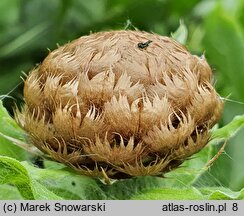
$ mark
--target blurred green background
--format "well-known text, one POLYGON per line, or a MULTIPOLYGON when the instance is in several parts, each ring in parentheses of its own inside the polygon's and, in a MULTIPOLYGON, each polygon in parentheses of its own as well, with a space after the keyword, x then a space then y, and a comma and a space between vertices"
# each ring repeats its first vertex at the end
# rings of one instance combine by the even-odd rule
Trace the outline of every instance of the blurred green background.
MULTIPOLYGON (((168 36, 177 29, 181 20, 187 26, 188 34, 186 45, 193 54, 201 55, 204 53, 215 74, 215 85, 221 97, 228 98, 226 102, 223 116, 220 122, 220 127, 226 124, 235 116, 244 112, 244 0, 238 0, 139 0, 66 0, 0 0, 0 97, 11 114, 14 102, 21 102, 23 84, 20 78, 23 72, 27 73, 37 64, 43 60, 48 53, 48 49, 52 50, 56 47, 83 35, 103 30, 120 29, 128 28, 132 29, 137 28, 141 30, 149 31, 168 36), (229 101, 230 99, 238 102, 229 101)), ((207 179, 198 183, 207 186, 223 186, 238 190, 244 187, 244 130, 241 130, 237 135, 229 141, 226 150, 205 175, 202 179, 207 179)), ((215 146, 217 151, 220 146, 215 146)))

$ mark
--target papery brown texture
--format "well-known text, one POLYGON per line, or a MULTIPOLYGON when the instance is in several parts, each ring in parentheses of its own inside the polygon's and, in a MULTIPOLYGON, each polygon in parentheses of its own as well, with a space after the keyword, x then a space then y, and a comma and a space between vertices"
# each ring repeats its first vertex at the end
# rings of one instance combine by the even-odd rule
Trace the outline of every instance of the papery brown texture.
POLYGON ((202 149, 207 143, 209 139, 209 129, 219 120, 223 105, 211 83, 212 79, 212 71, 205 59, 190 54, 185 47, 170 38, 139 31, 111 31, 109 32, 102 32, 81 37, 49 53, 45 60, 26 77, 24 88, 24 94, 25 104, 22 111, 16 111, 16 120, 29 135, 31 142, 39 149, 48 154, 55 160, 68 165, 82 174, 98 177, 106 175, 113 178, 125 178, 130 176, 149 175, 162 175, 166 172, 180 165, 185 159, 202 149))

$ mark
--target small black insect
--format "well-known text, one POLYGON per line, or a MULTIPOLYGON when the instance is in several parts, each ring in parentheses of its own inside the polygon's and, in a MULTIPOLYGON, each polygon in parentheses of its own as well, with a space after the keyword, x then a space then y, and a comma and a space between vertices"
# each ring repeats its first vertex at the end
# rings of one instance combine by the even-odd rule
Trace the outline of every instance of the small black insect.
POLYGON ((143 49, 144 49, 149 46, 149 44, 153 41, 149 40, 148 41, 143 43, 143 42, 138 43, 138 48, 143 49))

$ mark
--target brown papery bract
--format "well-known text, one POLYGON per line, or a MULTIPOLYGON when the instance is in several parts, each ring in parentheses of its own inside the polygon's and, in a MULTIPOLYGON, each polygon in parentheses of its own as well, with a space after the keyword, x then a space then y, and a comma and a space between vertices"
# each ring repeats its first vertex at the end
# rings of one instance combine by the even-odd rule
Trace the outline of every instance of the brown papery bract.
POLYGON ((26 77, 24 89, 24 95, 25 103, 21 111, 16 110, 16 120, 27 133, 32 143, 39 149, 49 155, 52 159, 68 165, 80 173, 97 177, 102 177, 106 176, 118 179, 141 175, 153 175, 160 176, 178 166, 186 159, 203 148, 208 142, 210 129, 219 120, 223 108, 223 104, 212 85, 212 71, 205 59, 190 54, 184 46, 170 38, 150 33, 137 31, 112 31, 108 32, 102 32, 81 37, 49 53, 45 60, 26 77))

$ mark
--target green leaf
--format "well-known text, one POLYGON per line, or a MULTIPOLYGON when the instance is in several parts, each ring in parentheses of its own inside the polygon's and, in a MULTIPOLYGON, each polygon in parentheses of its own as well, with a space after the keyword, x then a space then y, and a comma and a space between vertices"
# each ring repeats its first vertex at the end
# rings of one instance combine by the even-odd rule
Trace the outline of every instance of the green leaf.
POLYGON ((145 189, 150 190, 161 187, 164 185, 164 179, 159 177, 147 176, 137 176, 139 177, 134 177, 132 178, 119 180, 110 185, 105 185, 100 183, 100 187, 102 190, 106 195, 107 199, 109 199, 124 200, 129 199, 139 192, 141 192, 147 190, 145 189))
MULTIPOLYGON (((107 197, 98 185, 96 180, 92 178, 86 176, 82 176, 75 173, 70 170, 63 169, 57 168, 59 169, 43 169, 37 168, 31 165, 26 162, 21 163, 14 159, 4 156, 0 156, 0 184, 8 187, 8 184, 15 185, 24 199, 48 200, 61 199, 74 199, 78 200, 83 199, 106 199, 107 197)), ((9 196, 2 195, 2 200, 9 196)), ((54 167, 58 168, 53 161, 54 167)), ((6 187, 6 192, 8 189, 6 187)))
POLYGON ((66 168, 62 168, 55 162, 49 162, 49 169, 42 169, 34 167, 26 162, 22 162, 22 164, 27 170, 32 179, 44 188, 59 196, 65 199, 70 199, 68 200, 74 199, 78 200, 83 199, 102 199, 106 198, 102 190, 98 187, 97 182, 95 179, 85 176, 80 175, 73 172, 73 171, 66 168), (51 170, 51 165, 53 167, 51 170))
POLYGON ((199 200, 204 199, 204 197, 197 189, 192 187, 192 188, 187 189, 177 188, 162 188, 154 189, 149 191, 143 192, 145 193, 140 193, 132 197, 131 199, 138 200, 199 200))
POLYGON ((23 130, 18 126, 14 119, 10 117, 7 111, 3 106, 1 99, 0 101, 0 155, 10 156, 19 160, 24 160, 28 158, 28 153, 24 150, 17 146, 7 139, 6 140, 6 136, 22 141, 25 141, 25 134, 23 130))
POLYGON ((24 199, 30 199, 28 200, 37 199, 60 199, 62 198, 58 196, 53 193, 44 187, 36 181, 30 177, 29 173, 26 169, 21 163, 14 159, 8 157, 2 156, 0 156, 0 184, 11 184, 15 185, 18 189, 21 195, 24 199))
POLYGON ((244 198, 244 189, 241 190, 236 192, 237 191, 233 191, 228 188, 220 187, 214 187, 210 188, 203 188, 199 189, 204 196, 205 194, 208 198, 206 199, 213 200, 238 200, 243 200, 244 198))
POLYGON ((4 184, 2 185, 0 185, 0 192, 1 190, 0 196, 0 200, 22 200, 23 198, 16 187, 14 185, 4 184))
POLYGON ((188 33, 187 27, 186 26, 183 21, 184 20, 180 20, 180 24, 177 30, 173 33, 171 33, 171 37, 182 44, 186 44, 188 33))
POLYGON ((178 188, 159 188, 147 191, 142 192, 144 193, 139 193, 132 197, 132 199, 141 200, 204 200, 202 199, 211 200, 243 200, 244 198, 244 189, 238 192, 231 191, 230 189, 221 187, 198 188, 191 187, 190 187, 186 189, 178 188))
POLYGON ((217 143, 221 141, 229 139, 235 135, 244 125, 244 115, 238 115, 240 116, 235 116, 233 120, 229 123, 223 127, 212 131, 211 137, 211 141, 210 144, 213 143, 217 143))
POLYGON ((217 84, 221 83, 227 87, 230 87, 231 93, 235 93, 233 94, 240 99, 244 99, 244 85, 243 87, 244 73, 240 72, 243 71, 244 53, 244 36, 243 30, 239 22, 226 11, 221 7, 219 6, 208 16, 204 23, 205 27, 205 36, 203 40, 204 45, 206 49, 206 55, 209 61, 219 74, 220 79, 217 84))

